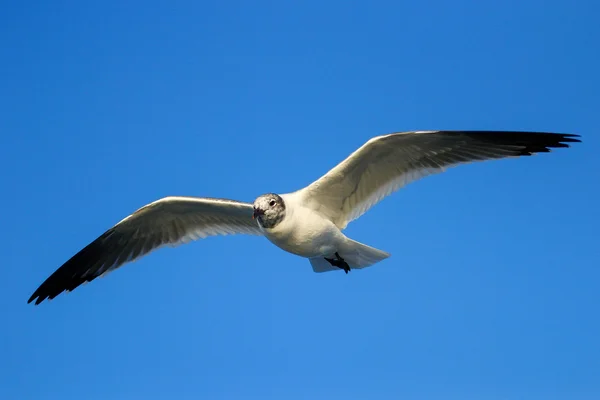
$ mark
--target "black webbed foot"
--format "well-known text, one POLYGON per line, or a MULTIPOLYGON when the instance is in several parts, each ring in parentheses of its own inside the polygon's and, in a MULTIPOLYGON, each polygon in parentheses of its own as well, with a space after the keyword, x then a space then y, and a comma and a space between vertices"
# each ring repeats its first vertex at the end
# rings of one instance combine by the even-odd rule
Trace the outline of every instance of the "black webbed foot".
POLYGON ((327 261, 333 266, 343 269, 346 274, 351 270, 347 262, 336 252, 335 254, 336 258, 334 259, 324 257, 326 261, 327 261))

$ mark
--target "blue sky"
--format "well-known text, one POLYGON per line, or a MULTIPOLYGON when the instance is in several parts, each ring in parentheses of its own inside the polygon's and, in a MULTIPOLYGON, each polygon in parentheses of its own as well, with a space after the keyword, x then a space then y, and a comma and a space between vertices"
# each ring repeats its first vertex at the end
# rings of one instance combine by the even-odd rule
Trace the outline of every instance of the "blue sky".
POLYGON ((0 133, 3 262, 0 301, 4 323, 0 333, 0 399, 281 399, 591 399, 600 397, 599 222, 598 112, 600 105, 598 2, 586 1, 415 1, 175 2, 109 1, 4 2, 0 20, 0 133), (468 165, 416 182, 382 202, 346 230, 353 239, 393 253, 391 258, 371 268, 350 273, 314 274, 307 261, 283 252, 260 237, 216 237, 174 249, 163 249, 40 307, 25 304, 32 291, 64 261, 119 220, 142 205, 167 195, 217 196, 250 201, 263 192, 289 192, 312 182, 374 135, 410 129, 483 129, 555 131, 581 134, 585 142, 570 149, 534 157, 468 165))

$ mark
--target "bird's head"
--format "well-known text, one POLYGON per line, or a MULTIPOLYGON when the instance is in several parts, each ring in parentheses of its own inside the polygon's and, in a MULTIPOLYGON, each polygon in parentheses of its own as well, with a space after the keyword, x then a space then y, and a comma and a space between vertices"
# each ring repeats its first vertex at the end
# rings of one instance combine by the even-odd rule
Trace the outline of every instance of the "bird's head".
POLYGON ((267 229, 275 227, 283 219, 285 215, 286 208, 284 200, 277 194, 270 193, 259 196, 253 203, 253 219, 256 219, 261 226, 267 229))

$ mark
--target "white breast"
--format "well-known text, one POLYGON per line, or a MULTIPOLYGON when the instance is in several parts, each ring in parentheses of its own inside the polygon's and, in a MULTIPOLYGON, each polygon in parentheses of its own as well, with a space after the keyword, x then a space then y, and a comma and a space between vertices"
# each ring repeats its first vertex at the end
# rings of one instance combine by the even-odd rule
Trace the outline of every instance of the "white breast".
POLYGON ((336 251, 339 244, 346 239, 342 232, 332 222, 321 215, 310 209, 303 207, 295 202, 293 195, 282 195, 286 204, 286 216, 278 225, 271 229, 263 229, 265 236, 273 243, 284 250, 303 257, 330 256, 336 251))

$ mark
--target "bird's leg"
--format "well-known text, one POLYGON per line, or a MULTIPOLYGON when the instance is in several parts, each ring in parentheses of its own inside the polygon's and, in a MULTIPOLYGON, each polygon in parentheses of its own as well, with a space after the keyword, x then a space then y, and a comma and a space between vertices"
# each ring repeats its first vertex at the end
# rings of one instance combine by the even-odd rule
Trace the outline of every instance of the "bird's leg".
POLYGON ((350 268, 347 262, 336 252, 335 254, 336 258, 334 259, 324 257, 326 261, 328 261, 331 265, 339 268, 344 270, 346 274, 350 271, 350 268))

